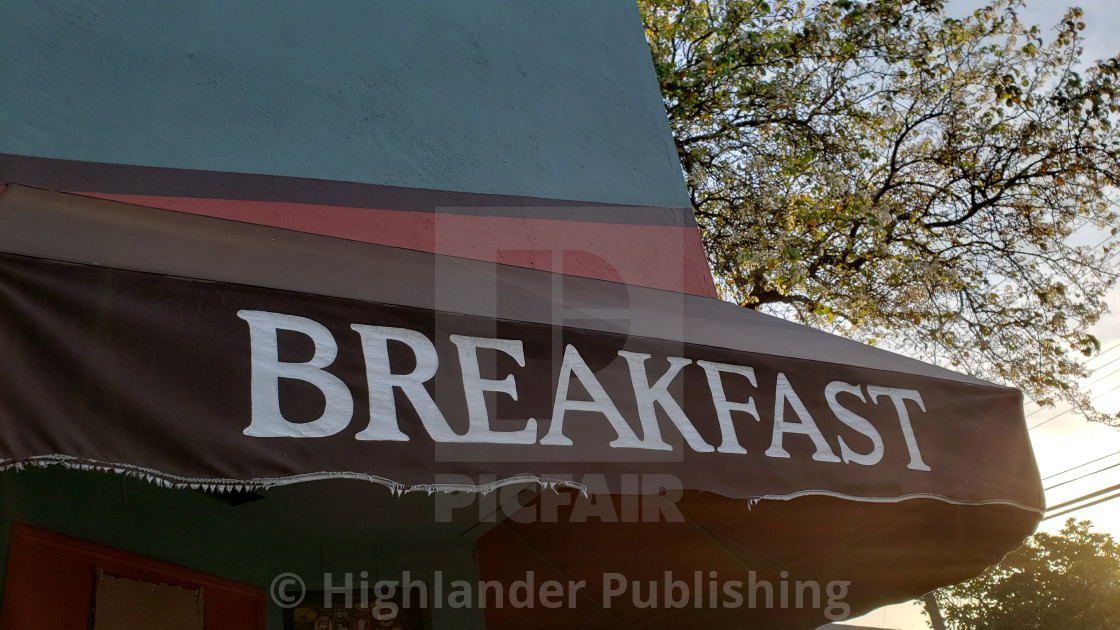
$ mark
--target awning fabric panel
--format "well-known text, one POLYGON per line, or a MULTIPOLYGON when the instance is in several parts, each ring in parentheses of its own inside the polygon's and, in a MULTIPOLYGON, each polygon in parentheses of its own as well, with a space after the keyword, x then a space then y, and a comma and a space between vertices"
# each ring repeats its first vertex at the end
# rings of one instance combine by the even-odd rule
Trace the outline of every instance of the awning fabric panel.
POLYGON ((0 335, 6 373, 0 381, 0 460, 6 465, 60 462, 137 473, 172 484, 255 488, 323 477, 364 477, 399 490, 491 486, 509 479, 531 478, 626 493, 624 475, 654 472, 676 478, 682 487, 740 499, 818 494, 886 502, 923 497, 964 504, 1005 504, 1038 513, 1042 497, 1017 393, 752 313, 729 325, 727 305, 710 300, 456 259, 12 187, 0 201, 0 335), (268 245, 285 254, 271 258, 268 245))

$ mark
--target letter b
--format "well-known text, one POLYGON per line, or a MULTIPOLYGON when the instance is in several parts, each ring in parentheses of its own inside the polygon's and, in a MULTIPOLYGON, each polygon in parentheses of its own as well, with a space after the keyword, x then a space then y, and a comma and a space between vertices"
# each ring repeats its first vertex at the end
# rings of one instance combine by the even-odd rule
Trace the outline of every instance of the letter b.
POLYGON ((315 321, 302 317, 263 311, 241 310, 236 314, 249 324, 251 353, 251 388, 252 416, 250 425, 243 431, 245 435, 256 437, 323 437, 335 434, 346 428, 352 419, 354 404, 349 390, 339 378, 323 370, 333 362, 337 355, 337 345, 329 330, 315 321), (326 401, 321 417, 309 422, 292 423, 284 418, 279 403, 279 378, 286 378, 303 381, 317 387, 323 394, 326 401), (281 329, 301 333, 311 338, 315 348, 313 357, 308 362, 280 362, 279 357, 277 333, 281 329))
POLYGON ((673 579, 672 571, 665 571, 663 587, 664 589, 663 597, 666 608, 682 608, 688 605, 690 600, 690 591, 688 583, 681 580, 677 580, 673 579))

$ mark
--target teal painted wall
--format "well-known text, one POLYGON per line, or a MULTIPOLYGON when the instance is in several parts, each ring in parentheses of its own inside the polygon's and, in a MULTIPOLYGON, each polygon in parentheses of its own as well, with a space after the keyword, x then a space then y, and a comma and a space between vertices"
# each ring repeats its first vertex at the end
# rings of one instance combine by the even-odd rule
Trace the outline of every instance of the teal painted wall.
POLYGON ((514 0, 402 2, 398 0, 242 0, 227 2, 116 0, 5 0, 0 6, 0 152, 102 162, 294 176, 447 190, 687 208, 688 201, 635 3, 631 0, 514 0))

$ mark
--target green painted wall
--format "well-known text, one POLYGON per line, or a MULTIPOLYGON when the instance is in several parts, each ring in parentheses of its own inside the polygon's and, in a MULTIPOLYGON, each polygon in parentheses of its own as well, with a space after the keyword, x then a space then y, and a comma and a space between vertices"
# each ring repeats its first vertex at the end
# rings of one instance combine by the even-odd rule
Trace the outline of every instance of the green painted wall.
POLYGON ((225 2, 118 0, 5 0, 0 6, 0 152, 103 162, 282 175, 449 190, 688 208, 688 201, 635 3, 631 0, 511 0, 402 2, 398 0, 240 0, 225 2))

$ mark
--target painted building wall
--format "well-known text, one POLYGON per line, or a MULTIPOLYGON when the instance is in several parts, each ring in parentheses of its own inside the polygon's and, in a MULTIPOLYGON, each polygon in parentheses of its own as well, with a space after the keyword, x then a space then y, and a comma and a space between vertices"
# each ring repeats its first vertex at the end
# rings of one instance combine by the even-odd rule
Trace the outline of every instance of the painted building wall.
POLYGON ((681 208, 688 205, 634 3, 597 0, 450 2, 245 1, 214 3, 113 0, 7 0, 0 4, 0 75, 9 88, 0 92, 0 142, 5 153, 127 164, 279 175, 421 188, 681 208))
POLYGON ((161 207, 274 224, 351 238, 708 295, 713 292, 635 4, 627 0, 352 1, 143 2, 132 0, 3 0, 0 9, 0 181, 99 195, 161 207), (385 186, 471 194, 441 198, 416 213, 385 186))

